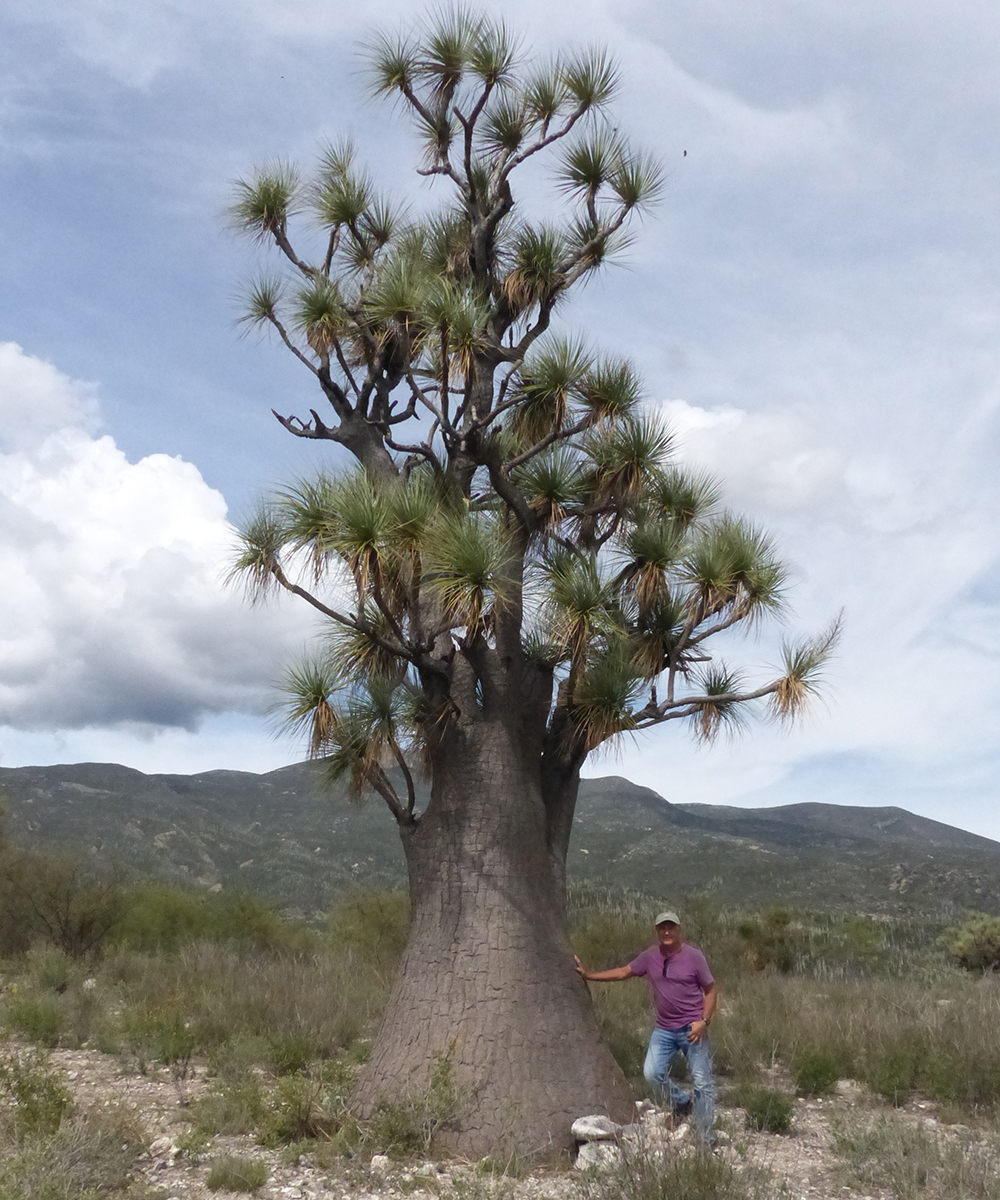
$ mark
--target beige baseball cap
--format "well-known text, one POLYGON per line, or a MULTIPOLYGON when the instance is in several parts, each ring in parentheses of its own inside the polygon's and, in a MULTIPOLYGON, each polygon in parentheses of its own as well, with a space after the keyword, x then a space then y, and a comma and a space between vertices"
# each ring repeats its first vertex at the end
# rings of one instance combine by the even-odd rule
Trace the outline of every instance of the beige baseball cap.
POLYGON ((675 912, 667 910, 658 914, 654 921, 654 925, 657 926, 666 922, 670 922, 676 925, 681 925, 680 917, 675 912))

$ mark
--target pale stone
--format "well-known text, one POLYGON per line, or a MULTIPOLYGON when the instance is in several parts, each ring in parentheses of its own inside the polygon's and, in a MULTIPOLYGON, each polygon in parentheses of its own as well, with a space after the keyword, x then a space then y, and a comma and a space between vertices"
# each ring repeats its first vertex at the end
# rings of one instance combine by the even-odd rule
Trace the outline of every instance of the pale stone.
POLYGON ((379 1173, 384 1173, 388 1171, 390 1165, 390 1161, 387 1155, 383 1154, 376 1154, 371 1158, 370 1168, 372 1172, 379 1173))
POLYGON ((607 1117, 600 1115, 592 1115, 579 1118, 575 1120, 571 1128, 571 1132, 574 1139, 581 1142, 604 1141, 616 1139, 621 1133, 621 1128, 607 1117))
POLYGON ((180 1152, 179 1148, 173 1143, 172 1139, 166 1136, 161 1136, 153 1141, 149 1148, 149 1153, 151 1157, 159 1159, 165 1159, 172 1160, 179 1156, 180 1152))
POLYGON ((619 1147, 606 1141, 585 1142, 580 1146, 575 1163, 576 1167, 581 1170, 589 1168, 608 1168, 619 1165, 622 1160, 622 1153, 619 1147))

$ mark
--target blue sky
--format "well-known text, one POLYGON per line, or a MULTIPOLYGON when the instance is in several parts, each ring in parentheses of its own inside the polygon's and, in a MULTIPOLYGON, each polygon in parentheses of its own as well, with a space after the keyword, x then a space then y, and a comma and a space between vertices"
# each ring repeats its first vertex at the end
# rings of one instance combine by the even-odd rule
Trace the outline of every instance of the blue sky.
MULTIPOLYGON (((1000 18, 993 4, 832 0, 516 3, 502 12, 538 53, 597 41, 608 45, 624 67, 618 122, 664 160, 668 187, 659 213, 645 223, 628 262, 588 288, 566 314, 567 326, 635 359, 677 431, 682 458, 719 472, 729 502, 772 529, 796 568, 793 626, 813 630, 844 608, 845 636, 823 706, 790 734, 768 729, 706 751, 670 728, 590 767, 625 774, 676 801, 763 805, 805 800, 897 805, 1000 838, 997 442, 1000 356, 997 213, 1000 178, 1000 18)), ((257 264, 253 248, 226 233, 222 215, 232 180, 253 164, 279 155, 308 163, 322 139, 352 134, 382 183, 420 206, 433 196, 406 171, 413 150, 390 108, 362 98, 358 47, 368 32, 403 20, 409 7, 386 0, 363 7, 301 0, 11 0, 0 15, 0 417, 0 763, 117 760, 147 770, 266 769, 296 758, 297 746, 271 737, 265 711, 282 664, 309 639, 310 626, 294 608, 249 609, 220 583, 229 526, 260 490, 316 462, 322 452, 281 432, 269 410, 304 411, 312 401, 308 379, 276 346, 239 336, 233 297, 257 264)), ((764 662, 774 649, 765 638, 747 654, 764 662)), ((548 194, 537 181, 527 202, 543 205, 548 194)))

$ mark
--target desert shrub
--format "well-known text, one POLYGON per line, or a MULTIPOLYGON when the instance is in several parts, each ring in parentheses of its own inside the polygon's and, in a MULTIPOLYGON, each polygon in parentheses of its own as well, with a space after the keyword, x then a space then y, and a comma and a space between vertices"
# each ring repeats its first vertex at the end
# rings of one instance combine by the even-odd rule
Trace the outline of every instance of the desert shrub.
POLYGON ((775 910, 760 918, 743 920, 737 927, 737 934, 744 944, 746 961, 756 970, 773 969, 785 974, 794 969, 798 957, 808 945, 808 936, 802 928, 793 924, 791 914, 785 910, 775 910))
POLYGON ((844 1159, 852 1181, 862 1185, 866 1191, 883 1189, 900 1200, 1000 1200, 1000 1149, 995 1136, 955 1138, 900 1117, 881 1115, 867 1121, 854 1120, 835 1129, 833 1149, 844 1159))
MULTIPOLYGON (((57 1131, 48 1136, 37 1134, 16 1146, 6 1146, 0 1157, 0 1200, 88 1200, 93 1197, 123 1193, 130 1183, 133 1164, 146 1145, 146 1134, 131 1111, 111 1107, 84 1113, 62 1124, 57 1131)), ((129 1189, 128 1195, 138 1199, 145 1193, 129 1189)))
POLYGON ((175 953, 183 947, 199 941, 240 944, 265 952, 305 952, 314 944, 314 938, 302 924, 285 920, 264 900, 240 891, 205 892, 179 888, 157 883, 146 883, 131 889, 127 897, 127 912, 115 931, 113 941, 118 946, 148 952, 175 953))
POLYGON ((39 942, 55 946, 74 959, 85 957, 100 946, 123 917, 125 907, 123 891, 113 881, 101 876, 71 856, 9 851, 0 855, 0 912, 17 932, 18 949, 22 951, 39 942))
POLYGON ((315 1047, 314 1040, 306 1031, 292 1031, 272 1038, 268 1042, 266 1064, 276 1075, 288 1075, 303 1071, 314 1057, 315 1047))
POLYGON ((415 1155, 428 1155, 437 1133, 459 1118, 466 1099, 455 1082, 452 1062, 448 1057, 441 1055, 425 1089, 411 1092, 395 1101, 383 1100, 377 1105, 374 1115, 362 1130, 362 1141, 392 1157, 404 1158, 415 1155))
POLYGON ((8 1130, 17 1141, 29 1137, 55 1133, 71 1103, 71 1097, 57 1074, 50 1068, 47 1056, 37 1050, 7 1049, 0 1058, 0 1093, 6 1096, 10 1106, 6 1115, 8 1130))
POLYGON ((621 1160, 612 1171, 585 1172, 580 1187, 583 1200, 774 1200, 779 1194, 767 1171, 756 1165, 737 1166, 732 1159, 707 1153, 681 1154, 650 1153, 643 1148, 624 1146, 621 1160))
POLYGON ((229 1155, 214 1159, 211 1164, 205 1185, 212 1191, 224 1190, 237 1192, 252 1193, 258 1191, 268 1181, 268 1166, 261 1160, 229 1155))
POLYGON ((925 1039, 917 1032, 909 1036, 901 1035, 868 1055, 863 1068, 863 1078, 870 1088, 894 1105, 902 1105, 907 1101, 920 1081, 921 1069, 925 1059, 926 1049, 925 1039))
POLYGON ((255 1131, 263 1121, 267 1112, 267 1105, 263 1089, 258 1079, 251 1077, 241 1081, 217 1086, 191 1106, 191 1116, 195 1129, 208 1136, 249 1134, 255 1131))
POLYGON ((792 1064, 797 1094, 804 1096, 818 1096, 828 1094, 835 1086, 841 1075, 842 1065, 835 1055, 821 1049, 808 1048, 799 1052, 795 1057, 792 1064))
POLYGON ((3 1005, 2 1018, 4 1026, 12 1032, 20 1035, 29 1041, 49 1048, 58 1046, 63 1025, 63 1010, 61 1004, 53 997, 19 991, 9 997, 3 1005))
POLYGON ((350 951, 359 959, 383 970, 390 970, 395 967, 405 946, 409 928, 409 899, 405 893, 359 890, 344 897, 331 911, 328 921, 328 936, 331 947, 341 951, 350 951))
POLYGON ((731 1102, 744 1109, 746 1126, 755 1130, 780 1134, 786 1134, 790 1131, 793 1108, 792 1098, 784 1092, 755 1083, 746 1083, 733 1090, 730 1097, 731 1102))
POLYGON ((299 1074, 282 1076, 268 1097, 265 1114, 260 1123, 260 1139, 263 1144, 272 1146, 329 1136, 340 1128, 343 1117, 342 1098, 322 1080, 299 1074))
POLYGON ((947 931, 943 936, 942 941, 955 961, 967 970, 980 971, 992 971, 1000 967, 1000 917, 983 914, 975 914, 963 924, 947 931))
POLYGON ((121 1052, 143 1075, 152 1063, 167 1066, 178 1079, 186 1079, 191 1060, 198 1045, 197 1032, 178 1007, 169 1003, 155 1008, 135 1007, 124 1012, 120 1022, 121 1052))

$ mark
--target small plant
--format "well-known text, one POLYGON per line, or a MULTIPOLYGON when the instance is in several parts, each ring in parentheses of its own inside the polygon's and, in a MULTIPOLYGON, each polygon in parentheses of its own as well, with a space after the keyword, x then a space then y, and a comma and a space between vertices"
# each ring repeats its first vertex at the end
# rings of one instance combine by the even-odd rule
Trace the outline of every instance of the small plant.
POLYGON ((38 1045, 50 1048, 58 1045, 63 1025, 63 1009, 55 998, 28 993, 18 993, 10 998, 4 1007, 3 1018, 4 1025, 11 1031, 38 1045))
POLYGON ((707 1152, 684 1154, 652 1152, 647 1148, 623 1145, 621 1159, 613 1171, 586 1172, 581 1185, 582 1200, 770 1200, 777 1195, 767 1171, 752 1163, 738 1168, 730 1157, 719 1157, 707 1152))
POLYGON ((136 1200, 165 1200, 165 1193, 151 1191, 133 1183, 132 1171, 135 1160, 146 1146, 146 1134, 131 1110, 116 1107, 94 1110, 64 1121, 58 1130, 52 1134, 35 1133, 15 1146, 7 1144, 0 1153, 0 1200, 90 1200, 99 1196, 127 1196, 136 1200))
POLYGON ((840 1065, 833 1055, 820 1050, 805 1050, 796 1055, 793 1064, 793 1069, 797 1094, 803 1096, 817 1096, 830 1094, 840 1077, 840 1065))
POLYGON ((1000 967, 1000 917, 980 913, 974 915, 961 925, 948 931, 942 938, 942 942, 958 963, 966 969, 976 971, 992 971, 1000 967))
POLYGON ((271 1146, 330 1136, 339 1129, 343 1116, 340 1099, 324 1086, 323 1080, 299 1075, 281 1077, 268 1098, 267 1111, 260 1123, 260 1139, 263 1144, 271 1146))
POLYGON ((926 1055, 922 1039, 918 1037, 908 1038, 902 1037, 897 1041, 875 1051, 870 1055, 865 1070, 865 1081, 873 1091, 881 1095, 893 1105, 898 1106, 906 1103, 917 1084, 926 1055))
POLYGON ((785 1134, 790 1130, 793 1107, 792 1099, 784 1092, 761 1085, 750 1084, 738 1089, 733 1097, 736 1104, 744 1109, 746 1126, 757 1131, 785 1134))
POLYGON ((271 1039, 268 1054, 268 1066, 276 1075, 291 1075, 305 1070, 315 1053, 314 1043, 307 1033, 293 1032, 288 1034, 277 1036, 271 1039))
POLYGON ((208 1136, 219 1134, 236 1135, 252 1133, 258 1128, 268 1111, 263 1091, 257 1079, 251 1077, 242 1081, 216 1087, 196 1103, 191 1110, 195 1129, 208 1136))
POLYGON ((454 1078, 453 1065, 448 1055, 438 1055, 434 1071, 425 1090, 408 1095, 395 1102, 381 1101, 365 1132, 368 1140, 386 1154, 402 1157, 418 1154, 426 1155, 430 1150, 436 1133, 456 1119, 461 1109, 462 1096, 454 1078))
POLYGON ((268 1169, 266 1163, 258 1159, 229 1155, 212 1160, 205 1186, 212 1191, 224 1190, 238 1192, 252 1193, 258 1191, 268 1180, 268 1169))
POLYGON ((0 1060, 0 1093, 5 1093, 13 1107, 12 1123, 14 1136, 19 1140, 26 1137, 53 1134, 58 1130, 72 1099, 56 1073, 51 1070, 46 1056, 38 1051, 8 1051, 0 1060))

